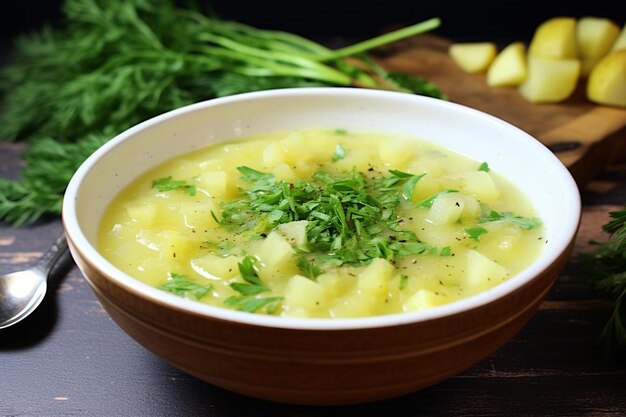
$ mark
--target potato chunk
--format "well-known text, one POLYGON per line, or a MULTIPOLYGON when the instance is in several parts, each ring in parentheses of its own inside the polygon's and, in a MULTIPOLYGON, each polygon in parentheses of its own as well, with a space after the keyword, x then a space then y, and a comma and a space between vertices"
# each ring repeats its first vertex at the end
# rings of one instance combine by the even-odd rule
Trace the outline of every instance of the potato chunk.
POLYGON ((470 291, 480 291, 489 288, 494 285, 505 280, 508 275, 507 269, 503 266, 495 262, 486 256, 475 250, 470 250, 467 254, 467 271, 466 282, 470 291))
POLYGON ((238 262, 242 259, 236 256, 230 256, 224 257, 211 254, 206 254, 206 255, 191 260, 191 266, 197 273, 207 278, 215 279, 216 277, 224 279, 231 278, 239 274, 238 262))
POLYGON ((449 52, 452 59, 465 71, 469 73, 485 72, 497 54, 497 50, 495 44, 490 42, 482 42, 480 43, 462 43, 450 45, 449 52))
POLYGON ((571 17, 558 17, 547 20, 536 29, 529 47, 529 54, 536 57, 556 59, 578 59, 578 53, 576 39, 576 20, 571 17))
POLYGON ((358 289, 365 293, 374 296, 383 296, 387 293, 388 283, 392 276, 395 268, 387 260, 380 258, 376 258, 361 272, 358 278, 358 289))
POLYGON ((428 213, 427 218, 432 221, 435 225, 448 225, 454 223, 460 218, 464 208, 465 202, 463 196, 459 193, 445 193, 439 195, 434 201, 428 213))
POLYGON ((498 54, 489 68, 487 74, 487 84, 494 87, 503 86, 517 86, 525 80, 527 75, 526 48, 523 42, 514 42, 506 47, 498 54))
POLYGON ((296 221, 280 224, 278 227, 279 232, 286 238, 288 243, 296 247, 301 249, 306 248, 307 242, 306 228, 308 223, 305 219, 300 221, 296 221))
POLYGON ((528 75, 526 81, 518 87, 520 92, 529 102, 540 103, 550 103, 563 101, 569 97, 575 89, 580 72, 581 64, 577 59, 554 59, 535 56, 529 56, 528 75))
POLYGON ((261 244, 257 253, 262 262, 268 267, 273 269, 278 268, 290 260, 293 254, 293 248, 279 232, 275 231, 270 233, 266 239, 261 244))
POLYGON ((578 49, 582 64, 581 72, 583 76, 588 75, 597 62, 608 53, 618 36, 620 31, 618 26, 613 21, 604 18, 590 17, 583 17, 577 21, 576 33, 578 49))
POLYGON ((407 312, 412 311, 418 311, 430 308, 441 304, 445 302, 445 298, 440 295, 428 290, 422 289, 418 289, 403 305, 403 311, 407 312))
POLYGON ((285 298, 282 306, 288 311, 294 310, 299 313, 300 308, 308 313, 319 309, 327 303, 327 299, 326 288, 318 283, 300 275, 293 275, 288 282, 285 291, 285 298))
POLYGON ((609 54, 596 64, 589 76, 587 87, 587 97, 592 101, 602 104, 626 107, 626 50, 622 50, 617 52, 609 54))

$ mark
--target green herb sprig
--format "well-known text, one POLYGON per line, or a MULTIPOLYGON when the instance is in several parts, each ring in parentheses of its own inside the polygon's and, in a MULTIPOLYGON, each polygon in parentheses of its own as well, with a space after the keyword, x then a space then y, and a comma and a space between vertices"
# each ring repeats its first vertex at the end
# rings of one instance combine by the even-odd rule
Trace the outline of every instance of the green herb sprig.
POLYGON ((277 311, 284 297, 257 297, 258 294, 271 291, 258 275, 255 259, 250 256, 245 256, 242 262, 238 263, 238 267, 241 275, 244 281, 243 283, 237 282, 229 284, 231 288, 241 294, 240 296, 231 296, 224 300, 224 305, 229 306, 241 311, 252 313, 264 308, 267 313, 271 314, 277 311))
POLYGON ((602 331, 600 337, 607 355, 611 359, 623 359, 624 352, 626 352, 626 207, 622 211, 610 212, 610 221, 603 226, 603 230, 610 235, 606 242, 590 242, 596 247, 592 251, 579 255, 577 260, 582 267, 590 281, 599 292, 609 297, 615 302, 613 311, 602 331))
MULTIPOLYGON (((369 179, 354 169, 347 173, 331 175, 322 171, 316 172, 311 179, 291 182, 278 180, 270 174, 260 172, 248 167, 238 167, 243 179, 252 184, 243 190, 244 198, 223 203, 220 224, 239 233, 247 232, 251 235, 268 233, 279 224, 303 220, 307 221, 307 252, 301 254, 298 263, 300 269, 305 276, 314 279, 323 272, 322 266, 339 266, 345 264, 357 266, 368 263, 375 258, 393 259, 399 257, 440 253, 438 249, 418 239, 413 231, 400 227, 403 219, 398 216, 397 209, 402 201, 412 197, 412 188, 422 175, 414 175, 393 170, 389 171, 390 175, 379 179, 369 179)), ((449 247, 445 253, 449 255, 449 247)))
POLYGON ((182 297, 186 297, 192 294, 197 300, 201 299, 212 291, 214 287, 212 284, 200 285, 190 280, 187 276, 175 273, 170 273, 168 281, 159 287, 160 289, 182 297))
POLYGON ((170 176, 151 181, 152 183, 152 188, 154 188, 161 192, 171 191, 172 190, 183 190, 187 192, 190 196, 195 196, 197 190, 195 185, 189 184, 183 180, 175 180, 170 176))
POLYGON ((155 115, 198 101, 242 92, 291 87, 318 86, 353 86, 390 89, 443 97, 442 93, 433 85, 408 75, 390 83, 396 76, 377 66, 362 53, 371 49, 434 29, 440 24, 439 19, 432 19, 343 48, 334 50, 292 33, 257 29, 240 23, 207 16, 195 10, 177 7, 173 0, 66 0, 63 5, 64 20, 60 27, 48 26, 36 33, 16 39, 12 60, 0 72, 0 140, 27 140, 26 165, 19 181, 0 179, 0 219, 18 225, 35 221, 45 214, 60 214, 62 196, 70 177, 84 159, 108 139, 134 125, 155 115), (53 149, 56 156, 53 160, 41 150, 46 147, 53 149))

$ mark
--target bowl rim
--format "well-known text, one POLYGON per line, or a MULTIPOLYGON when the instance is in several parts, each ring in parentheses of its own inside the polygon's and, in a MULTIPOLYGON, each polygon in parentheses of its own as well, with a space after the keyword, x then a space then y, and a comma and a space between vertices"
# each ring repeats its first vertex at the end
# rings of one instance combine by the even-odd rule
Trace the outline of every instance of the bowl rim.
MULTIPOLYGON (((211 99, 187 105, 153 117, 134 126, 117 135, 103 145, 87 158, 74 174, 66 189, 62 209, 62 221, 74 257, 83 257, 91 268, 95 268, 102 276, 135 295, 168 308, 205 317, 248 325, 277 328, 319 331, 328 331, 390 327, 439 319, 482 307, 517 290, 531 282, 556 263, 571 244, 577 232, 581 214, 581 203, 579 190, 569 171, 553 153, 530 134, 503 120, 487 113, 456 103, 433 98, 389 91, 336 87, 300 87, 252 92, 211 99), (119 270, 101 255, 89 241, 79 225, 76 203, 83 179, 87 176, 92 167, 123 142, 149 127, 190 112, 242 101, 295 96, 299 95, 350 96, 358 98, 398 98, 423 101, 432 106, 446 108, 490 121, 503 126, 529 142, 529 146, 535 147, 534 151, 543 153, 545 157, 553 159, 563 185, 572 198, 568 203, 569 215, 563 220, 564 232, 557 237, 557 241, 551 240, 551 257, 541 256, 527 268, 504 282, 477 294, 439 306, 413 312, 406 312, 366 317, 342 318, 296 318, 254 314, 209 305, 167 293, 149 285, 119 270)), ((92 281, 83 273, 87 281, 93 286, 92 281)))

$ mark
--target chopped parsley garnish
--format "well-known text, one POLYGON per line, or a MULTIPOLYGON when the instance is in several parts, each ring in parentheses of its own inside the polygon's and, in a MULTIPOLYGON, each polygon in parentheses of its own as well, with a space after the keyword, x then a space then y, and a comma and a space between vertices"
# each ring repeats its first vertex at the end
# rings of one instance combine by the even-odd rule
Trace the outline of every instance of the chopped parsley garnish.
POLYGON ((233 307, 237 310, 250 313, 254 313, 261 309, 265 308, 265 313, 272 314, 276 312, 280 306, 280 304, 284 298, 282 297, 247 298, 241 297, 231 296, 224 301, 224 304, 228 306, 233 307))
POLYGON ((452 251, 450 246, 446 246, 446 247, 441 248, 439 255, 442 256, 450 256, 452 255, 452 251))
POLYGON ((400 290, 404 290, 408 285, 408 275, 404 275, 404 274, 400 276, 400 280, 398 288, 400 290))
POLYGON ((454 193, 458 192, 457 190, 449 189, 445 189, 430 196, 419 202, 414 205, 416 208, 423 207, 427 208, 431 208, 434 202, 439 195, 444 194, 450 193, 454 193))
POLYGON ((256 297, 259 293, 271 291, 265 284, 258 275, 255 259, 250 256, 246 256, 238 265, 241 276, 245 282, 236 282, 229 285, 232 289, 241 294, 240 296, 232 296, 224 300, 224 304, 240 311, 252 313, 264 308, 268 314, 274 313, 280 306, 283 297, 256 297))
POLYGON ((340 160, 345 158, 346 154, 346 150, 345 149, 341 144, 337 144, 335 150, 335 151, 332 157, 332 162, 336 162, 340 160))
POLYGON ((196 193, 196 189, 195 185, 189 184, 183 180, 173 180, 171 176, 154 180, 152 183, 152 188, 156 188, 159 192, 164 192, 178 189, 187 191, 190 196, 194 196, 196 193))
POLYGON ((479 223, 485 223, 503 221, 510 222, 525 230, 530 230, 536 228, 542 224, 541 220, 537 218, 531 218, 520 216, 508 211, 499 212, 494 210, 489 209, 484 206, 482 208, 482 213, 479 219, 479 223))
POLYGON ((212 291, 214 287, 212 284, 201 285, 192 281, 187 277, 183 275, 175 273, 170 273, 169 276, 168 282, 160 286, 159 289, 182 297, 186 297, 193 294, 198 301, 212 291))
POLYGON ((490 168, 487 162, 482 162, 479 167, 478 170, 479 171, 489 172, 490 170, 490 168))
POLYGON ((476 241, 480 241, 481 236, 486 233, 488 233, 488 230, 480 226, 476 226, 474 227, 469 227, 464 229, 464 230, 470 237, 472 239, 476 241))
POLYGON ((323 270, 318 266, 317 266, 313 260, 308 260, 305 256, 301 256, 298 258, 297 265, 304 276, 314 281, 318 278, 317 277, 323 273, 323 270))
POLYGON ((255 295, 270 290, 261 280, 257 273, 255 262, 252 257, 246 256, 238 265, 241 276, 245 282, 243 283, 231 283, 230 287, 244 296, 255 295))
POLYGON ((316 269, 329 265, 338 266, 345 264, 356 266, 366 264, 378 257, 391 260, 395 257, 438 253, 437 249, 419 240, 413 232, 400 226, 403 220, 396 211, 403 199, 411 201, 414 186, 423 175, 415 175, 390 169, 391 176, 373 179, 367 178, 356 170, 332 175, 323 171, 316 172, 310 180, 286 181, 277 180, 274 176, 246 167, 239 167, 243 179, 251 183, 250 187, 243 190, 244 198, 223 203, 220 225, 232 229, 237 233, 248 232, 252 235, 270 232, 280 224, 307 219, 306 231, 308 243, 307 266, 302 260, 299 266, 304 275, 312 279, 321 272, 316 269))

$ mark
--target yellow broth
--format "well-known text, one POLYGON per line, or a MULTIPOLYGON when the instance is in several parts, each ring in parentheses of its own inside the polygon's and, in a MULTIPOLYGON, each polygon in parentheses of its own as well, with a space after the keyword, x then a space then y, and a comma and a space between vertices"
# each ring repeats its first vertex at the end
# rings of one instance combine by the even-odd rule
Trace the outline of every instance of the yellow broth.
MULTIPOLYGON (((310 129, 293 132, 275 133, 214 145, 171 160, 148 172, 120 193, 106 211, 99 232, 99 250, 119 269, 148 284, 206 304, 252 312, 294 317, 359 317, 422 310, 464 298, 493 287, 521 271, 537 257, 543 246, 543 229, 525 196, 509 182, 489 169, 487 164, 410 137, 372 133, 310 129), (364 253, 372 257, 360 262, 342 262, 312 253, 309 240, 319 238, 309 229, 318 221, 296 220, 278 225, 271 219, 277 211, 262 211, 254 221, 235 227, 222 224, 225 207, 234 201, 247 201, 246 193, 255 183, 244 177, 238 167, 246 167, 273 176, 277 185, 270 189, 301 187, 320 171, 333 178, 344 178, 356 175, 375 188, 386 179, 399 175, 397 183, 387 187, 397 195, 399 203, 392 217, 394 227, 404 231, 399 234, 387 229, 379 232, 385 242, 377 258, 368 246, 364 253), (422 253, 388 252, 386 247, 405 247, 405 237, 413 234, 427 249, 422 253), (304 258, 315 272, 303 267, 304 258)), ((351 217, 346 223, 352 226, 355 222, 351 217)))

